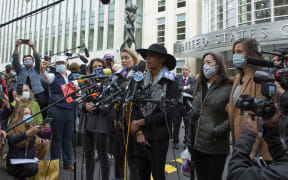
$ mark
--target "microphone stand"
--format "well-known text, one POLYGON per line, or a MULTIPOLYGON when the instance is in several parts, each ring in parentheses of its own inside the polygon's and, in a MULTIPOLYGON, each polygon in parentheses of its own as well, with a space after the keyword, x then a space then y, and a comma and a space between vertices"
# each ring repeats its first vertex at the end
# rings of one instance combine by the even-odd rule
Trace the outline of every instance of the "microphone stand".
MULTIPOLYGON (((166 90, 167 92, 167 83, 164 83, 163 85, 162 92, 161 96, 160 107, 162 110, 164 114, 166 124, 169 137, 169 140, 172 136, 172 134, 170 130, 168 121, 166 107, 167 103, 166 102, 168 101, 166 95, 167 95, 166 90)), ((178 170, 178 166, 176 162, 175 162, 177 170, 177 172, 178 180, 181 180, 178 170)), ((176 161, 176 157, 174 148, 172 148, 173 153, 173 157, 176 161)))

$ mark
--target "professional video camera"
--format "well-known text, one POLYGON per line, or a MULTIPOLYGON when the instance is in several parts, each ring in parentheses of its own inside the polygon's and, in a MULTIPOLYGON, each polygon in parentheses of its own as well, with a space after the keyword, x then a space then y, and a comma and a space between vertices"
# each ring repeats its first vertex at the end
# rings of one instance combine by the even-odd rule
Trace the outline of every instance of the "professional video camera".
POLYGON ((288 69, 287 65, 288 59, 288 49, 286 48, 281 48, 278 50, 273 50, 280 53, 268 52, 260 50, 263 54, 267 54, 275 56, 278 56, 280 61, 281 61, 281 65, 274 64, 274 62, 269 61, 252 57, 248 57, 247 59, 247 63, 250 64, 258 66, 265 67, 273 68, 277 69, 273 75, 274 75, 276 81, 280 83, 281 87, 287 91, 288 89, 288 69))
POLYGON ((250 111, 254 112, 256 116, 266 118, 271 117, 274 115, 275 111, 274 104, 272 101, 274 96, 276 92, 276 87, 274 83, 273 83, 275 80, 273 76, 265 72, 261 71, 256 71, 253 78, 256 83, 261 84, 261 94, 267 98, 254 98, 248 95, 244 94, 242 94, 239 98, 236 103, 237 107, 240 108, 242 114, 245 111, 250 111))

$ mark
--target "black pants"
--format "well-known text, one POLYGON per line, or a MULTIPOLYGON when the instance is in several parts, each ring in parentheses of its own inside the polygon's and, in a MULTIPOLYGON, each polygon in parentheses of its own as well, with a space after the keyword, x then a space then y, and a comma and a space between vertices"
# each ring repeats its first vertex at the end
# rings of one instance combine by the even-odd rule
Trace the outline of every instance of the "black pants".
POLYGON ((85 150, 86 170, 86 179, 89 180, 94 179, 95 159, 94 160, 95 154, 95 146, 99 155, 101 171, 102 176, 102 180, 109 180, 110 166, 109 162, 107 144, 108 140, 108 136, 109 135, 105 134, 86 132, 85 141, 85 150))
POLYGON ((195 150, 195 158, 196 172, 198 180, 220 180, 222 179, 222 175, 224 168, 227 155, 223 155, 207 154, 195 150))
POLYGON ((184 125, 184 140, 185 144, 186 144, 188 136, 187 134, 188 132, 189 122, 189 118, 182 116, 184 115, 183 113, 185 110, 183 105, 179 105, 176 110, 173 116, 173 144, 175 144, 179 143, 179 135, 180 127, 183 117, 184 125))
POLYGON ((7 159, 7 171, 10 175, 15 177, 21 180, 32 176, 36 175, 38 171, 38 165, 33 163, 25 164, 13 165, 10 163, 10 159, 7 159))
POLYGON ((169 139, 167 138, 168 139, 164 139, 157 141, 148 141, 151 145, 151 147, 144 146, 140 145, 138 145, 143 147, 139 147, 139 155, 137 159, 138 166, 141 180, 150 180, 151 172, 154 179, 155 180, 165 180, 165 166, 169 143, 169 139))

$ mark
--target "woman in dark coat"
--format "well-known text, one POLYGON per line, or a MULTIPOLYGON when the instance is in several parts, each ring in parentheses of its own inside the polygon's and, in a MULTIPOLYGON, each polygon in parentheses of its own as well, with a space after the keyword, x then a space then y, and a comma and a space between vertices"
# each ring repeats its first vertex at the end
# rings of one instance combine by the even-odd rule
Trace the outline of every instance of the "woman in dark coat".
MULTIPOLYGON (((94 179, 95 161, 94 156, 95 158, 95 149, 97 150, 100 160, 100 164, 101 170, 102 180, 109 180, 110 168, 108 153, 108 137, 112 130, 113 126, 113 120, 115 119, 115 115, 113 111, 109 112, 105 112, 101 110, 94 107, 94 104, 89 98, 83 108, 83 112, 87 112, 87 117, 85 129, 85 148, 86 170, 86 180, 94 179)), ((103 68, 104 64, 101 59, 96 58, 91 61, 89 67, 89 74, 93 74, 93 69, 103 68)), ((85 92, 88 94, 92 94, 94 92, 85 92)), ((88 90, 92 90, 89 87, 88 90)))
POLYGON ((200 116, 195 124, 195 137, 194 141, 195 157, 196 172, 199 180, 216 180, 221 179, 226 159, 229 152, 229 125, 228 114, 226 111, 226 106, 229 102, 229 98, 232 86, 232 81, 228 75, 226 66, 225 66, 223 57, 219 54, 215 53, 208 53, 203 56, 200 76, 197 81, 194 95, 193 106, 200 112, 200 116))
MULTIPOLYGON (((170 135, 168 125, 172 113, 174 113, 174 106, 165 101, 167 105, 164 109, 160 105, 160 103, 154 103, 150 102, 144 103, 141 109, 141 112, 143 116, 131 122, 131 131, 135 133, 137 137, 137 151, 137 162, 141 179, 142 180, 149 180, 152 172, 152 175, 155 180, 165 180, 165 167, 166 159, 169 143, 169 137, 170 135)), ((159 44, 153 44, 147 49, 139 49, 135 50, 146 60, 148 70, 144 78, 144 88, 148 88, 151 93, 151 98, 154 100, 165 100, 176 100, 178 96, 178 83, 173 73, 168 72, 175 68, 176 62, 174 56, 168 54, 166 48, 159 44)))

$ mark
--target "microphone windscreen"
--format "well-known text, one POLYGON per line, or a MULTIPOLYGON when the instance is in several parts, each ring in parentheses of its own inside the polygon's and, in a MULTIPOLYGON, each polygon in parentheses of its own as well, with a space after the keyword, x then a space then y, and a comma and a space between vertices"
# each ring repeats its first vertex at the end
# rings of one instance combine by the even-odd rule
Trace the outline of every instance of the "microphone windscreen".
POLYGON ((85 64, 88 63, 88 60, 83 56, 81 55, 79 56, 83 63, 84 62, 85 64))
POLYGON ((144 72, 146 68, 146 62, 144 61, 140 61, 138 65, 137 71, 144 72))
POLYGON ((253 65, 264 67, 273 67, 275 66, 273 62, 261 59, 260 59, 253 57, 247 57, 247 63, 253 65))
POLYGON ((83 83, 84 82, 83 79, 78 79, 77 82, 79 83, 83 83))
POLYGON ((104 75, 111 75, 112 73, 111 69, 109 68, 105 68, 104 70, 103 68, 104 75))
POLYGON ((89 56, 90 58, 89 51, 84 44, 85 49, 84 47, 84 51, 85 55, 88 59, 89 56))
POLYGON ((132 70, 128 73, 127 78, 128 79, 130 79, 134 77, 135 76, 135 72, 137 71, 132 70))
POLYGON ((94 98, 97 98, 95 97, 99 94, 96 92, 94 93, 93 93, 90 95, 94 98))

